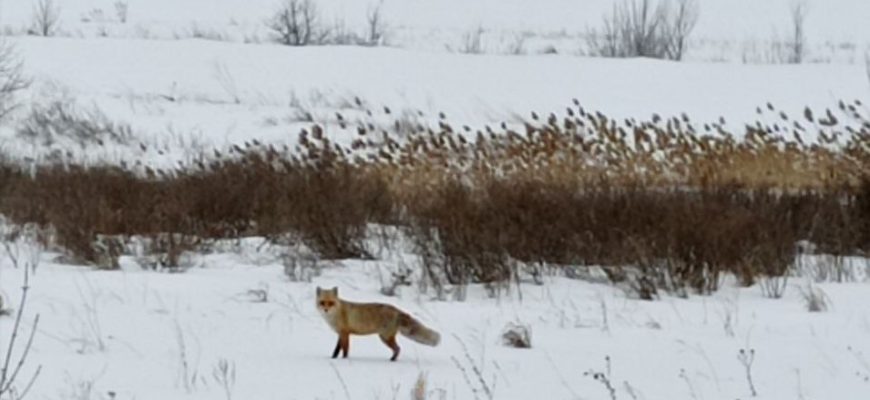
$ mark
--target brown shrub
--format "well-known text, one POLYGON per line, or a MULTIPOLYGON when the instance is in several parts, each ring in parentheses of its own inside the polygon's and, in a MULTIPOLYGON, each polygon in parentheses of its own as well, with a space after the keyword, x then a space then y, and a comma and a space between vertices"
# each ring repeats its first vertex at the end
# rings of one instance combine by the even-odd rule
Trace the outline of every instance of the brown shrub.
POLYGON ((144 176, 114 166, 82 166, 57 163, 40 166, 32 176, 10 166, 0 170, 3 194, 2 212, 18 223, 32 222, 55 229, 56 244, 67 250, 80 262, 96 263, 100 256, 93 245, 98 235, 138 235, 155 238, 155 243, 175 260, 179 252, 196 248, 203 240, 258 235, 272 238, 288 233, 309 245, 324 258, 367 257, 364 245, 367 223, 388 220, 391 206, 384 182, 376 175, 368 174, 340 160, 329 166, 308 165, 267 152, 249 152, 235 159, 190 167, 175 171, 154 173, 144 176))

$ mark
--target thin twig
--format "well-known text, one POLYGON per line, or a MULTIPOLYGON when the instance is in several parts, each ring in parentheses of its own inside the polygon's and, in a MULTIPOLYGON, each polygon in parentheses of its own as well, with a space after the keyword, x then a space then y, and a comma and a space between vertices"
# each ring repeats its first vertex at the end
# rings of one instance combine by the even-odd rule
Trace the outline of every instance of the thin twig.
POLYGON ((37 328, 39 321, 40 316, 38 314, 34 320, 34 324, 22 353, 16 366, 12 373, 8 379, 8 384, 11 385, 11 383, 15 381, 27 357, 32 346, 33 341, 37 328))
POLYGON ((42 369, 42 365, 39 365, 31 378, 18 397, 19 400, 25 398, 27 394, 30 390, 35 382, 37 378, 40 374, 42 369))
MULTIPOLYGON (((9 369, 9 364, 11 360, 13 351, 18 334, 25 304, 27 299, 27 294, 29 287, 29 272, 25 267, 24 276, 24 283, 22 287, 21 301, 16 313, 16 317, 6 353, 2 371, 0 374, 0 393, 6 392, 11 384, 11 382, 7 380, 9 369)), ((14 257, 12 262, 15 262, 14 257)))
POLYGON ((745 369, 746 376, 747 382, 751 392, 751 397, 757 397, 757 392, 753 382, 751 370, 754 359, 755 354, 754 349, 750 349, 747 351, 741 348, 738 354, 738 359, 743 365, 745 369))
MULTIPOLYGON (((6 351, 2 369, 0 372, 0 398, 4 394, 14 390, 13 385, 22 369, 32 347, 34 337, 38 327, 40 315, 36 314, 34 322, 26 343, 19 358, 10 374, 9 368, 15 346, 21 326, 21 321, 27 301, 29 288, 29 276, 30 272, 29 268, 25 267, 24 272, 24 282, 22 288, 21 300, 18 308, 9 343, 6 351)), ((34 374, 30 379, 22 392, 15 397, 18 399, 23 399, 30 389, 41 371, 41 366, 39 366, 34 374)), ((15 258, 13 262, 18 262, 15 258)))

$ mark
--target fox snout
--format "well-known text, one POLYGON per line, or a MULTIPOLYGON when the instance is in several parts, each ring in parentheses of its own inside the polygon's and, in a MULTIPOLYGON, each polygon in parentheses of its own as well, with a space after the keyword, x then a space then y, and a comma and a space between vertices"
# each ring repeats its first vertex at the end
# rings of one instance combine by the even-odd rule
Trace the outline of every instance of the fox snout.
POLYGON ((324 313, 328 313, 335 307, 336 303, 335 301, 331 300, 319 300, 317 304, 319 309, 324 313))

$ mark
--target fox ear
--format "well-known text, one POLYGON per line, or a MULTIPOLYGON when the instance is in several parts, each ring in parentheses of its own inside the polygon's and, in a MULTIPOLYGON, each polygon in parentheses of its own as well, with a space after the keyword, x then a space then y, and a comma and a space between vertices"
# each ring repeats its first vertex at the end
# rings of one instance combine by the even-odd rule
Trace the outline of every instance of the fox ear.
POLYGON ((317 287, 316 288, 316 295, 320 295, 322 291, 322 290, 319 286, 317 287))
POLYGON ((337 296, 338 294, 338 287, 336 286, 335 288, 334 286, 332 290, 331 290, 334 294, 335 295, 337 296))

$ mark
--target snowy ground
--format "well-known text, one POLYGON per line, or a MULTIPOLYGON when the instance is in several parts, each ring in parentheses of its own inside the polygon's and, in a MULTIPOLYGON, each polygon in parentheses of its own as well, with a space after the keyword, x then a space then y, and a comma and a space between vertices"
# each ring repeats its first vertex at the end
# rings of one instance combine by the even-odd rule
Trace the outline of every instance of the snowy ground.
MULTIPOLYGON (((25 372, 42 364, 42 371, 30 399, 224 399, 227 386, 233 399, 407 399, 419 375, 424 374, 431 399, 487 398, 475 367, 495 399, 609 399, 606 386, 583 373, 606 371, 606 357, 610 359, 610 380, 619 399, 730 399, 752 397, 745 367, 738 359, 739 351, 755 352, 750 374, 759 399, 863 399, 870 390, 870 349, 866 339, 870 331, 870 313, 864 305, 870 300, 866 283, 821 284, 831 307, 826 313, 808 313, 800 293, 808 282, 795 277, 782 300, 763 298, 758 287, 739 289, 729 284, 712 297, 667 298, 654 302, 631 300, 619 289, 601 284, 550 276, 543 287, 529 284, 496 298, 488 298, 482 287, 470 287, 467 301, 436 301, 416 287, 401 287, 397 298, 379 295, 380 279, 401 264, 415 266, 413 255, 387 255, 375 262, 350 261, 327 264, 322 275, 307 284, 288 281, 273 248, 256 249, 260 240, 249 240, 229 252, 197 257, 191 270, 178 274, 142 271, 132 258, 123 258, 124 271, 102 272, 50 262, 53 255, 45 253, 34 277, 25 320, 38 313, 42 317, 25 372), (342 295, 353 300, 390 302, 407 310, 443 334, 442 346, 433 349, 400 339, 404 351, 398 363, 388 363, 389 350, 375 337, 353 337, 350 359, 329 359, 336 338, 314 309, 315 286, 339 286, 342 295), (532 349, 515 349, 501 345, 500 332, 508 322, 528 323, 532 330, 532 349), (232 385, 222 385, 218 365, 223 359, 236 370, 232 385), (262 303, 253 290, 268 293, 262 303)), ((14 308, 23 271, 2 262, 0 288, 14 308)), ((12 318, 0 318, 3 339, 9 337, 12 318)))

